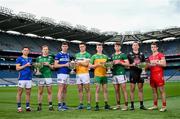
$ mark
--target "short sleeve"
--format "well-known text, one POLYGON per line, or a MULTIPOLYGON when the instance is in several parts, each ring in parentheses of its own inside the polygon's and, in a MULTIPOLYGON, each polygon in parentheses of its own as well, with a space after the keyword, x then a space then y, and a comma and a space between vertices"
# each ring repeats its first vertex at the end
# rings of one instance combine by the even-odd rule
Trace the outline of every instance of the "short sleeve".
POLYGON ((21 64, 21 58, 19 56, 16 60, 16 64, 21 64))

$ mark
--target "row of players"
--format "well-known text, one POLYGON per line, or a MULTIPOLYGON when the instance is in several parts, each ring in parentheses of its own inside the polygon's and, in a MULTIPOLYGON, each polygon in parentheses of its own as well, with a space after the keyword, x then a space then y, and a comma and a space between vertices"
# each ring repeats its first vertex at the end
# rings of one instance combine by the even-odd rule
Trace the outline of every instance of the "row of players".
MULTIPOLYGON (((124 99, 124 105, 120 110, 128 110, 128 96, 126 88, 125 68, 129 66, 130 74, 130 99, 131 103, 130 110, 134 110, 134 95, 136 83, 138 88, 138 93, 140 105, 140 109, 145 110, 147 109, 143 103, 143 86, 144 80, 140 76, 143 70, 139 68, 136 65, 142 62, 145 62, 145 58, 143 53, 139 51, 139 45, 137 41, 132 44, 132 51, 127 55, 121 52, 121 44, 118 42, 114 44, 114 48, 115 52, 112 56, 113 64, 112 75, 113 73, 112 83, 114 87, 117 106, 113 109, 120 109, 120 87, 123 93, 124 99)), ((83 104, 83 89, 85 89, 87 96, 87 104, 86 109, 91 111, 91 101, 90 84, 89 67, 94 69, 94 78, 96 82, 95 101, 95 110, 98 111, 99 109, 99 92, 102 85, 102 89, 104 97, 104 102, 105 104, 104 109, 108 110, 111 108, 108 104, 107 78, 106 75, 106 67, 104 67, 104 63, 107 62, 108 58, 103 52, 103 44, 97 44, 96 47, 97 53, 92 56, 86 51, 86 43, 80 43, 79 46, 80 52, 75 55, 76 61, 76 82, 78 87, 79 97, 79 101, 80 103, 77 109, 84 109, 85 107, 83 104)), ((63 42, 61 46, 61 51, 55 56, 55 60, 52 56, 49 56, 49 50, 47 45, 42 46, 42 55, 37 58, 35 62, 43 63, 43 67, 40 69, 41 75, 38 80, 38 106, 37 110, 40 111, 42 110, 42 101, 43 89, 45 85, 47 87, 49 106, 50 111, 54 110, 52 103, 52 77, 51 79, 53 69, 57 69, 57 75, 58 91, 57 95, 58 103, 58 111, 67 110, 68 108, 65 102, 66 100, 67 87, 68 83, 70 70, 69 67, 70 56, 68 52, 68 42, 63 42)), ((158 90, 159 88, 162 100, 162 108, 158 111, 166 111, 166 99, 164 87, 165 82, 163 78, 163 69, 166 65, 166 61, 164 55, 158 51, 158 47, 156 43, 151 44, 152 55, 148 57, 149 62, 147 67, 150 68, 150 86, 152 87, 153 95, 153 101, 154 99, 153 107, 147 108, 153 110, 158 109, 158 90)), ((22 112, 21 101, 21 97, 24 87, 26 91, 26 111, 31 111, 30 104, 29 105, 32 83, 31 81, 32 77, 31 67, 32 65, 32 59, 28 55, 30 51, 29 47, 24 47, 22 51, 22 56, 18 57, 16 61, 16 70, 19 71, 18 83, 17 102, 18 112, 22 112)))

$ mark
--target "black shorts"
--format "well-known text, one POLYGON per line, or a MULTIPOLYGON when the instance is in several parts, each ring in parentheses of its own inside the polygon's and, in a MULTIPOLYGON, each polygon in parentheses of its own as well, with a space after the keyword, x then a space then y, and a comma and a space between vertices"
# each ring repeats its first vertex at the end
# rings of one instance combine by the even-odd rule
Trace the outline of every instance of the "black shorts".
POLYGON ((129 76, 130 80, 129 78, 130 83, 135 83, 133 84, 140 83, 144 83, 144 79, 142 77, 141 79, 141 74, 142 70, 135 70, 137 71, 133 70, 130 70, 130 78, 129 76))

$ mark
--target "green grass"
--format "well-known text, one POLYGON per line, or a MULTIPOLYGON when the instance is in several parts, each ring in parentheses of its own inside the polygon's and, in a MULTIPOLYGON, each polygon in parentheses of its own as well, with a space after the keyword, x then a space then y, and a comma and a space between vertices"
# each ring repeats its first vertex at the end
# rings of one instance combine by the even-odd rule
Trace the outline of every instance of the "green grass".
MULTIPOLYGON (((135 101, 137 101, 135 105, 136 106, 136 110, 132 112, 133 111, 126 111, 114 110, 106 111, 102 109, 100 111, 96 112, 92 110, 93 111, 81 110, 82 111, 76 110, 70 110, 62 112, 58 112, 57 109, 57 101, 56 97, 57 93, 57 86, 53 86, 53 103, 56 110, 57 111, 51 112, 48 111, 47 95, 46 90, 44 90, 43 107, 43 108, 42 112, 39 112, 35 111, 37 107, 37 87, 33 87, 32 89, 31 102, 31 106, 34 111, 29 113, 24 112, 22 113, 17 113, 16 106, 16 91, 17 91, 16 87, 0 87, 0 119, 7 119, 11 118, 16 119, 36 119, 34 118, 43 119, 60 119, 60 118, 64 119, 68 118, 69 119, 105 119, 114 118, 112 119, 120 118, 124 119, 123 118, 127 119, 131 118, 156 119, 154 118, 163 119, 170 119, 168 118, 179 119, 180 117, 180 102, 179 104, 180 96, 180 92, 179 94, 180 87, 180 83, 175 82, 173 83, 167 83, 165 87, 166 87, 167 99, 167 105, 168 111, 164 113, 160 113, 159 111, 145 111, 139 110, 139 104, 138 102, 137 91, 135 93, 135 101)), ((77 86, 69 86, 68 88, 67 101, 68 106, 72 107, 76 107, 79 103, 78 99, 77 86)), ((145 102, 144 102, 146 107, 152 106, 152 92, 150 87, 149 84, 145 84, 144 91, 144 98, 145 102)), ((110 84, 108 88, 109 98, 109 103, 111 106, 115 105, 115 101, 114 88, 110 84)), ((94 106, 95 102, 94 103, 95 88, 93 85, 91 89, 92 99, 92 106, 94 106)), ((103 105, 104 106, 102 93, 101 92, 100 99, 100 105, 103 109, 103 105)), ((25 96, 23 93, 22 102, 22 107, 25 108, 25 96)), ((129 84, 127 85, 128 93, 129 95, 129 84)), ((161 102, 159 99, 159 106, 161 106, 161 102)), ((122 104, 123 102, 123 98, 121 102, 122 104)), ((83 103, 86 104, 86 101, 83 103)))

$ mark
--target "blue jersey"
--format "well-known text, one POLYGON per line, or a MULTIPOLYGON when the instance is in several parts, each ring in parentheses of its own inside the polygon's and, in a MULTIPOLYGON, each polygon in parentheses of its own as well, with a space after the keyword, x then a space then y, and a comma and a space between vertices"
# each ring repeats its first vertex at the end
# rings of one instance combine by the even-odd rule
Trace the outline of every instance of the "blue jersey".
MULTIPOLYGON (((31 68, 29 67, 25 67, 25 68, 19 71, 19 75, 18 79, 21 80, 31 80, 32 79, 32 75, 31 68)), ((20 64, 20 66, 22 66, 28 63, 32 64, 32 58, 27 57, 29 58, 24 58, 21 56, 16 59, 16 64, 20 64)))
MULTIPOLYGON (((70 61, 70 57, 69 53, 64 53, 60 52, 55 56, 55 60, 58 60, 59 61, 58 64, 65 64, 69 62, 70 61)), ((69 74, 70 70, 68 67, 62 67, 58 68, 58 74, 69 74)))

